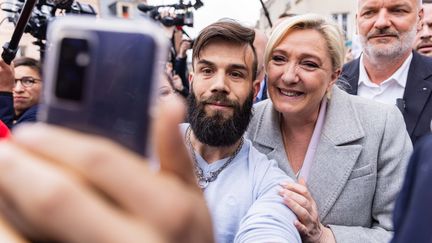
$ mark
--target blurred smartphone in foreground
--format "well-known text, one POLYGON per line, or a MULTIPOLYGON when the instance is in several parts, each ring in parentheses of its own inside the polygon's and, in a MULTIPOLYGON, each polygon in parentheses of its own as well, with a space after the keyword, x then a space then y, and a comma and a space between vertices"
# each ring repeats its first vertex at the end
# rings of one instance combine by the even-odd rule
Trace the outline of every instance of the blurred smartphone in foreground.
POLYGON ((44 98, 40 108, 38 119, 44 122, 63 126, 90 133, 106 136, 143 155, 147 155, 148 149, 147 142, 150 125, 150 112, 157 94, 157 85, 166 57, 168 42, 159 27, 151 22, 143 20, 137 21, 118 19, 99 19, 73 16, 61 18, 50 24, 47 37, 48 45, 44 65, 44 98))

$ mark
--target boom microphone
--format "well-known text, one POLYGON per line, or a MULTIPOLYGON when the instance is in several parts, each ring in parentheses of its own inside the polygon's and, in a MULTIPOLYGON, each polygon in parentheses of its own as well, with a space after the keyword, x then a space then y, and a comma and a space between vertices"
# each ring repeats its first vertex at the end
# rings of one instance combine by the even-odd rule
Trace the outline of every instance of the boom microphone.
POLYGON ((16 27, 12 35, 10 42, 6 42, 3 46, 3 51, 1 55, 2 59, 6 62, 4 63, 10 64, 15 57, 17 52, 19 43, 24 32, 26 26, 32 13, 32 11, 37 1, 38 0, 27 0, 25 3, 18 20, 16 26, 16 27))
POLYGON ((143 3, 139 3, 141 4, 138 4, 137 8, 141 11, 145 13, 149 11, 151 11, 156 8, 155 6, 151 6, 143 3))

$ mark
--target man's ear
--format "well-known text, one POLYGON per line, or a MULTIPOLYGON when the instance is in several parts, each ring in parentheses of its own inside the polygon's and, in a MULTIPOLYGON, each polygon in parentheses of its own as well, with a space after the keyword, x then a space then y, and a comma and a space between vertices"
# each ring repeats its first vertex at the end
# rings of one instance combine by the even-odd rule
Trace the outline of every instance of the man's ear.
POLYGON ((258 94, 260 90, 261 85, 261 81, 265 80, 264 79, 262 80, 254 80, 253 83, 253 90, 254 98, 253 100, 255 101, 258 94))
POLYGON ((424 11, 422 7, 421 9, 418 13, 418 17, 419 17, 417 24, 417 32, 420 32, 422 29, 424 23, 423 22, 424 15, 424 11))
POLYGON ((194 75, 194 73, 193 72, 189 72, 188 78, 190 86, 191 86, 193 81, 194 75))

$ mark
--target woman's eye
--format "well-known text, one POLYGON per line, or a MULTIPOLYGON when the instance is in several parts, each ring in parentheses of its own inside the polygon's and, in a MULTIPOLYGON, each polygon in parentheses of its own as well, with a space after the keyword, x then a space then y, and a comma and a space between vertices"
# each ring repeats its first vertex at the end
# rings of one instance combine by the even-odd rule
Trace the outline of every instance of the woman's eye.
POLYGON ((280 63, 285 61, 285 57, 280 55, 275 55, 273 56, 272 57, 272 61, 277 62, 275 63, 280 63))
POLYGON ((302 68, 303 67, 306 70, 312 71, 318 69, 319 67, 319 65, 313 62, 307 61, 305 62, 303 62, 300 64, 302 68))

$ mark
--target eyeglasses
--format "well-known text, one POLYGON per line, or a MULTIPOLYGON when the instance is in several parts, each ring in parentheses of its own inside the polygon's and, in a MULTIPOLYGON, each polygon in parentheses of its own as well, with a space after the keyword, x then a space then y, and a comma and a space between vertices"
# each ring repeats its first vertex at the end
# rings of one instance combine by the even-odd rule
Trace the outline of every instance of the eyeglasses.
POLYGON ((20 82, 22 86, 27 87, 25 88, 29 88, 31 87, 37 82, 41 81, 40 79, 36 79, 32 77, 26 76, 23 77, 19 79, 15 79, 15 87, 19 81, 20 82))

